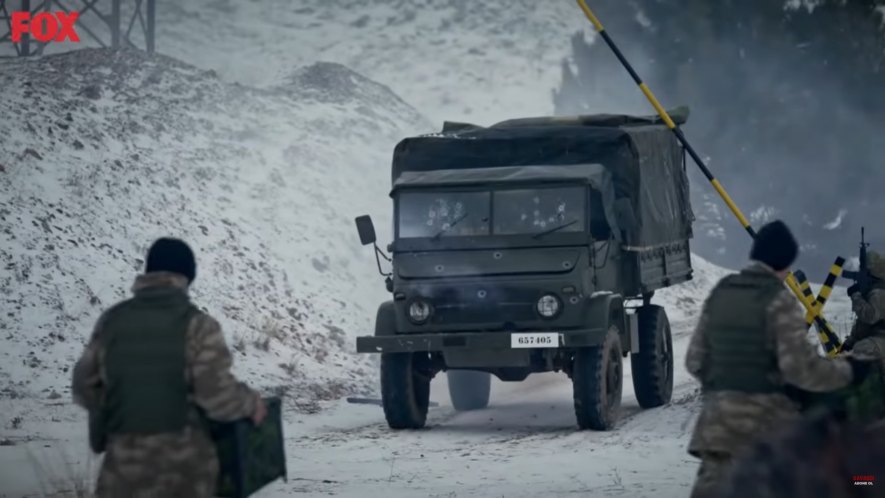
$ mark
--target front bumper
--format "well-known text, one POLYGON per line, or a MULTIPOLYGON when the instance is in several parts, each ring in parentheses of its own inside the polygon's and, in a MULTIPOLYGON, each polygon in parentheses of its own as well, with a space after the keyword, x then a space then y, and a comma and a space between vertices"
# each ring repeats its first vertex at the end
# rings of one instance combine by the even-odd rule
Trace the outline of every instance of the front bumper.
MULTIPOLYGON (((520 331, 521 332, 454 332, 419 334, 399 334, 388 336, 365 336, 357 338, 357 353, 391 353, 488 350, 513 350, 511 343, 511 334, 533 333, 520 331)), ((554 347, 518 348, 524 351, 528 349, 565 349, 598 346, 603 343, 607 332, 606 328, 593 328, 567 331, 555 331, 559 335, 559 344, 554 347)), ((539 333, 550 333, 554 331, 535 331, 539 333)))

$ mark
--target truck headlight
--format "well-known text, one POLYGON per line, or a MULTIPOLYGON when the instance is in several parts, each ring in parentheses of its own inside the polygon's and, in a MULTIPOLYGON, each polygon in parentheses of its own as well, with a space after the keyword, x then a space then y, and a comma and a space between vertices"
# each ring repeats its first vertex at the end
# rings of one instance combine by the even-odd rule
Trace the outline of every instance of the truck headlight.
POLYGON ((415 323, 422 323, 427 321, 431 315, 432 309, 431 305, 425 301, 421 300, 415 300, 409 306, 408 311, 408 315, 411 321, 415 323))
POLYGON ((536 306, 537 311, 543 318, 553 318, 558 314, 561 308, 560 300, 554 294, 546 294, 539 299, 536 306))

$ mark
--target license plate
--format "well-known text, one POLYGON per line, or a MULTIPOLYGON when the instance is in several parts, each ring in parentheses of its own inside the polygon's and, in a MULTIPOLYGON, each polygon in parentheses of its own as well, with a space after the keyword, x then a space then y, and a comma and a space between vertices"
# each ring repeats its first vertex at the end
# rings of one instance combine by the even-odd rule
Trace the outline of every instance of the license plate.
POLYGON ((557 333, 515 333, 511 335, 511 348, 558 348, 560 345, 560 335, 557 333))

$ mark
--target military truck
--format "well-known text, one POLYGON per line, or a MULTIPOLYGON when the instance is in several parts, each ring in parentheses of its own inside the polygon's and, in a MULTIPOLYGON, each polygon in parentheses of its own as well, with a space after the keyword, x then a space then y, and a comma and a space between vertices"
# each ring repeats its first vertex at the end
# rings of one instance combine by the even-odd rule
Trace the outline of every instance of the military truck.
MULTIPOLYGON (((392 297, 377 310, 374 335, 357 338, 357 352, 380 354, 382 407, 391 429, 419 429, 426 424, 431 380, 438 372, 447 372, 451 401, 456 410, 482 409, 490 402, 490 375, 507 382, 523 381, 532 373, 563 371, 572 380, 575 415, 580 429, 609 430, 617 424, 621 404, 624 358, 630 355, 633 386, 640 407, 647 408, 668 404, 673 390, 673 357, 670 325, 664 308, 650 303, 654 292, 692 279, 689 241, 693 223, 684 153, 676 138, 658 118, 621 115, 594 115, 572 117, 512 119, 489 127, 447 122, 440 133, 406 138, 396 146, 392 160, 393 242, 387 247, 390 257, 378 247, 373 222, 367 215, 355 219, 362 245, 374 245, 376 261, 392 297), (379 255, 391 262, 391 273, 383 272, 379 255)), ((673 114, 681 124, 687 116, 686 108, 673 114)))

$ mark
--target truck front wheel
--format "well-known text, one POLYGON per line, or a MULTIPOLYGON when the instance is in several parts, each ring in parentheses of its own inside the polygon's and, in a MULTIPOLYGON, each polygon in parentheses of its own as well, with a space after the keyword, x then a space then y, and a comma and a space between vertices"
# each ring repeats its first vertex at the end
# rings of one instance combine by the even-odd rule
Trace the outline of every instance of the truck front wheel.
POLYGON ((637 400, 640 406, 645 409, 661 406, 669 402, 672 396, 673 382, 673 360, 672 341, 670 325, 664 308, 654 305, 648 305, 640 308, 638 312, 638 329, 639 351, 631 355, 631 366, 634 389, 637 400))
POLYGON ((393 429, 418 429, 424 427, 429 406, 430 384, 431 376, 424 370, 421 356, 416 353, 388 353, 381 355, 381 389, 383 410, 389 427, 393 429))
POLYGON ((573 362, 572 371, 574 406, 579 429, 610 430, 616 425, 620 412, 623 378, 622 351, 617 326, 611 326, 602 345, 589 348, 581 348, 576 351, 573 362))
POLYGON ((490 395, 491 374, 479 371, 451 370, 447 372, 449 393, 454 408, 458 411, 464 411, 482 409, 488 406, 490 395))

